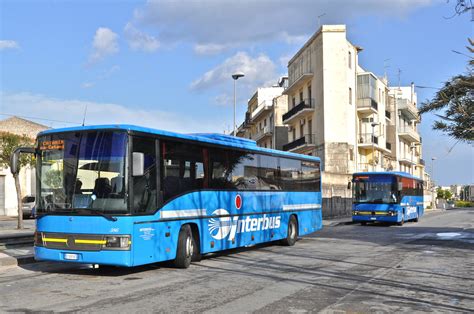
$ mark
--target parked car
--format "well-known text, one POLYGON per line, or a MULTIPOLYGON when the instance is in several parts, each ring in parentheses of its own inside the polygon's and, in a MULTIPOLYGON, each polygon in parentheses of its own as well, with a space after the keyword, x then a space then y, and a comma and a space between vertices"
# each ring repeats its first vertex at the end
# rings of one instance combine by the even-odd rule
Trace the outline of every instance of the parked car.
POLYGON ((33 208, 35 207, 35 196, 25 196, 24 198, 23 196, 22 203, 23 217, 26 218, 33 218, 34 216, 34 212, 33 208))

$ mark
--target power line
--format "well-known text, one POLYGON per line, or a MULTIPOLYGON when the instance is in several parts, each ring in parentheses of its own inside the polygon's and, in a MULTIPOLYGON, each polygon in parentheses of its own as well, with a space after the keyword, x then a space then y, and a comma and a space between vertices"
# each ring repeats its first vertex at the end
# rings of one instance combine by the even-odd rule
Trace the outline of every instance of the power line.
POLYGON ((0 115, 12 117, 17 117, 27 119, 33 119, 38 120, 51 122, 64 123, 76 125, 80 125, 80 123, 76 122, 67 121, 61 120, 48 119, 44 118, 27 116, 16 115, 4 113, 0 113, 0 115))

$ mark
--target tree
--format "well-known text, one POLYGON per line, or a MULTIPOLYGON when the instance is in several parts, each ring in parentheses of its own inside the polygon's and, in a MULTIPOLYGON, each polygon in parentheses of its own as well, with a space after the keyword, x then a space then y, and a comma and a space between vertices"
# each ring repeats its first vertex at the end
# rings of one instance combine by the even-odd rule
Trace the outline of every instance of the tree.
POLYGON ((443 190, 442 188, 438 188, 437 191, 437 198, 442 199, 448 200, 452 198, 452 192, 448 190, 443 190))
MULTIPOLYGON (((471 58, 468 65, 468 70, 466 74, 457 75, 450 80, 444 83, 444 86, 437 92, 432 100, 423 103, 419 111, 421 115, 427 112, 436 111, 444 109, 444 115, 435 114, 441 119, 434 122, 433 129, 439 130, 460 141, 470 143, 474 141, 474 58, 471 58)), ((471 47, 467 47, 470 52, 474 54, 474 41, 469 40, 471 47)))
MULTIPOLYGON (((0 166, 5 167, 9 167, 10 163, 10 158, 12 154, 17 147, 28 146, 32 146, 34 143, 34 141, 28 137, 5 132, 0 132, 0 166)), ((14 174, 15 184, 17 194, 18 206, 18 222, 17 229, 23 229, 23 224, 22 199, 20 184, 18 174, 14 174)), ((23 154, 20 158, 19 163, 20 167, 23 167, 29 164, 33 164, 33 156, 23 154)))

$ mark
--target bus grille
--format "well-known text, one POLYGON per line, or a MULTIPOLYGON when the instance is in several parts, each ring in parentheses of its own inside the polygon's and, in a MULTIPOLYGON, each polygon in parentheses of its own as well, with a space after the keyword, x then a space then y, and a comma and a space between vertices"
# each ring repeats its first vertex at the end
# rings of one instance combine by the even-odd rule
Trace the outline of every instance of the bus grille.
POLYGON ((41 236, 37 238, 35 245, 53 249, 68 250, 95 251, 100 251, 105 243, 104 235, 84 234, 55 233, 41 232, 41 236))

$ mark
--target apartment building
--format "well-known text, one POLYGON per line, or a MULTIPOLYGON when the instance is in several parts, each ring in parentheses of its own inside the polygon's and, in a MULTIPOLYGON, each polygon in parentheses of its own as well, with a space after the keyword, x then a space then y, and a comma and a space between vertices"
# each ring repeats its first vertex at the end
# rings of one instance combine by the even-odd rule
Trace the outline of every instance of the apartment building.
POLYGON ((288 133, 287 128, 282 122, 282 116, 287 111, 288 105, 287 96, 282 94, 285 88, 287 81, 287 77, 282 77, 275 86, 263 88, 258 88, 248 102, 248 106, 244 121, 239 127, 237 131, 237 136, 255 140, 258 146, 268 148, 278 149, 282 150, 283 146, 288 140, 288 133))
MULTIPOLYGON (((373 73, 362 68, 358 63, 358 54, 362 49, 347 41, 345 25, 323 25, 303 46, 288 63, 288 86, 284 92, 288 97, 288 111, 283 114, 283 124, 288 125, 288 143, 283 146, 283 150, 321 157, 323 168, 323 201, 336 198, 341 199, 343 210, 349 211, 351 194, 346 185, 355 171, 404 171, 423 177, 424 169, 421 158, 421 140, 417 132, 418 114, 416 107, 416 95, 412 87, 390 88, 386 78, 379 78, 373 73)), ((333 216, 339 213, 328 213, 333 216)))

